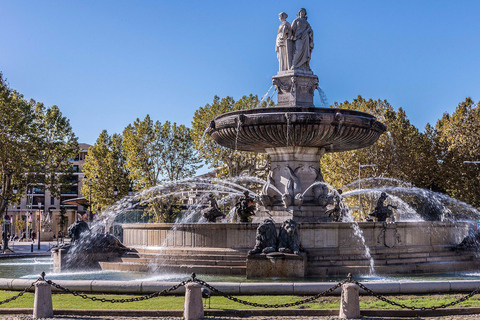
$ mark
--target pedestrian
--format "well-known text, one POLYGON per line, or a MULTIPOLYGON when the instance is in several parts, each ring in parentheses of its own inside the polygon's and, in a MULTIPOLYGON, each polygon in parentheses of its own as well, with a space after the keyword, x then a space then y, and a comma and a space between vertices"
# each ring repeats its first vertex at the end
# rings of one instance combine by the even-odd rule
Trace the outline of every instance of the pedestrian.
POLYGON ((35 242, 36 234, 36 233, 34 230, 32 233, 32 242, 35 242))

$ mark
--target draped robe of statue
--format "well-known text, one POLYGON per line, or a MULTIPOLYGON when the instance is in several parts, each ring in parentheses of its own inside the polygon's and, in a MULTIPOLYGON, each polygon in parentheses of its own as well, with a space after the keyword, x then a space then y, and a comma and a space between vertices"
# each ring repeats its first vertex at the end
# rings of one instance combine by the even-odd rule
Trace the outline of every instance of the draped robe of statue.
POLYGON ((290 69, 292 57, 291 54, 291 42, 289 39, 291 31, 291 24, 287 21, 282 21, 281 25, 279 26, 276 41, 276 46, 275 51, 277 52, 277 56, 279 63, 279 71, 285 71, 290 69))
POLYGON ((311 71, 309 64, 311 57, 311 53, 314 46, 313 39, 313 31, 310 25, 305 17, 299 16, 292 23, 293 56, 291 67, 292 70, 299 69, 306 71, 311 71))

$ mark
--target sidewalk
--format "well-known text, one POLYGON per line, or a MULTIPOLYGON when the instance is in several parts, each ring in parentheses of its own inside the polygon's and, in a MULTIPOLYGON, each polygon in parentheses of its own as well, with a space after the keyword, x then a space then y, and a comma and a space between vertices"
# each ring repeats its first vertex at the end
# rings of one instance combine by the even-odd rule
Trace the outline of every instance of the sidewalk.
MULTIPOLYGON (((13 252, 3 253, 0 249, 0 259, 10 258, 17 257, 40 256, 51 256, 50 248, 57 245, 57 241, 40 241, 40 249, 38 249, 38 242, 33 243, 33 249, 32 246, 32 241, 25 242, 15 241, 9 241, 8 246, 13 252)), ((65 242, 66 243, 70 241, 68 238, 65 242)))

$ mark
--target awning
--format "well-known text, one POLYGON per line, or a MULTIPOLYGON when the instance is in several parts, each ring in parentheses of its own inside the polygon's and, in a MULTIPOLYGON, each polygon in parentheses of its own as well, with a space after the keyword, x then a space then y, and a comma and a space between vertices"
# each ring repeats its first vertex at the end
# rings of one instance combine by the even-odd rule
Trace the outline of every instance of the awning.
POLYGON ((88 200, 84 198, 72 198, 74 199, 70 199, 62 201, 62 204, 67 205, 79 205, 83 206, 88 207, 90 204, 88 200))

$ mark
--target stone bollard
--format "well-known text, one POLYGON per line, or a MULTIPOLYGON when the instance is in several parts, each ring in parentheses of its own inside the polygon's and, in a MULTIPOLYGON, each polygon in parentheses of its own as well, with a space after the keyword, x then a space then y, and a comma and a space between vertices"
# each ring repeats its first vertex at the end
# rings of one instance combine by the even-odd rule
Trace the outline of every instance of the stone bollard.
POLYGON ((53 309, 51 291, 51 287, 46 281, 40 281, 35 284, 35 293, 34 300, 33 317, 34 319, 43 318, 53 318, 53 309))
POLYGON ((342 319, 355 319, 360 318, 359 293, 359 288, 356 284, 350 283, 342 284, 341 300, 339 318, 342 319))
POLYGON ((196 320, 204 318, 204 314, 201 290, 202 286, 196 283, 188 283, 185 287, 186 291, 185 294, 184 317, 183 319, 188 320, 196 320))

